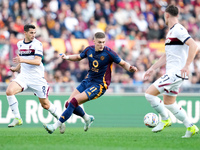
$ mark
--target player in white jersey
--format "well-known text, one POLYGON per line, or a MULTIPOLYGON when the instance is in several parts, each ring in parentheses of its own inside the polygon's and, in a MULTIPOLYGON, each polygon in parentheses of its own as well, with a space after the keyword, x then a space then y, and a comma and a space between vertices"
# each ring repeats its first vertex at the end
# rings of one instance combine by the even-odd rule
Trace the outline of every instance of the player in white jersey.
POLYGON ((145 96, 147 100, 155 110, 159 113, 161 117, 161 121, 157 126, 152 129, 153 132, 157 132, 161 131, 166 127, 171 126, 172 123, 167 111, 166 108, 173 113, 176 118, 183 122, 187 129, 185 135, 181 138, 189 138, 198 132, 199 130, 196 125, 195 126, 187 116, 185 112, 181 107, 177 105, 176 100, 177 95, 179 91, 179 88, 183 82, 183 81, 188 79, 189 70, 189 66, 193 60, 198 49, 198 47, 194 40, 190 36, 187 31, 182 25, 178 23, 178 9, 175 5, 170 5, 166 8, 164 16, 166 25, 170 28, 166 38, 165 45, 165 54, 162 55, 158 61, 147 70, 144 76, 144 80, 147 80, 153 73, 156 69, 162 67, 160 66, 166 65, 166 73, 152 84, 145 92, 145 96), (158 96, 161 92, 163 94, 163 98, 164 104, 158 96))
MULTIPOLYGON (((10 127, 14 127, 17 125, 22 125, 23 122, 18 108, 18 102, 15 96, 15 94, 19 93, 28 88, 30 88, 39 99, 40 102, 43 108, 48 110, 52 115, 58 119, 60 115, 57 110, 55 106, 49 101, 48 97, 48 93, 49 87, 45 79, 44 78, 44 67, 41 61, 42 61, 43 51, 42 43, 36 39, 35 40, 36 29, 34 25, 32 25, 28 24, 24 26, 24 32, 25 38, 17 43, 18 49, 18 56, 13 59, 14 63, 18 63, 16 67, 11 67, 10 70, 14 72, 20 70, 20 74, 17 77, 17 78, 12 81, 7 88, 6 93, 8 102, 11 109, 15 117, 13 121, 7 126, 10 127)), ((65 124, 61 124, 63 125, 60 128, 60 133, 64 133, 65 129, 65 124)))

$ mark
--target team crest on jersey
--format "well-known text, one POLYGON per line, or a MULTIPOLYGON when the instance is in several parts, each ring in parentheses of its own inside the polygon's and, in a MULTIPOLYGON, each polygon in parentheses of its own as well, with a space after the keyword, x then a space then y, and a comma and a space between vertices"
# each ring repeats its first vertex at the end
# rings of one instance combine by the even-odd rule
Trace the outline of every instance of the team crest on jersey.
POLYGON ((104 60, 105 58, 106 57, 102 56, 101 55, 100 60, 104 60))
POLYGON ((20 47, 22 46, 21 44, 20 47))
POLYGON ((166 39, 165 44, 168 43, 172 42, 171 41, 170 39, 166 39))
POLYGON ((91 55, 90 53, 89 57, 93 57, 92 53, 91 55))
POLYGON ((29 49, 31 49, 32 44, 31 46, 30 44, 29 49))

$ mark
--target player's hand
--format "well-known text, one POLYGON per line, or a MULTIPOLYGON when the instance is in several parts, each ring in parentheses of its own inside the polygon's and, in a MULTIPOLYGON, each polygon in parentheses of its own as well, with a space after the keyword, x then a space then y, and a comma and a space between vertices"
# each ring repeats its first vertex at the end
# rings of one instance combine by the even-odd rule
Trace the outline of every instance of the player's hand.
POLYGON ((130 65, 129 72, 136 72, 138 70, 135 66, 131 66, 130 65))
POLYGON ((153 74, 154 70, 151 68, 150 68, 145 72, 144 76, 144 80, 148 80, 151 75, 153 74))
POLYGON ((21 62, 22 58, 17 54, 17 55, 14 59, 13 57, 13 62, 16 63, 21 63, 22 61, 21 62))
POLYGON ((13 72, 17 71, 16 68, 17 67, 10 67, 9 69, 13 72))
POLYGON ((187 78, 185 77, 189 76, 189 66, 184 66, 181 70, 181 77, 183 78, 187 78))
POLYGON ((60 55, 62 59, 69 59, 69 56, 66 55, 62 53, 60 54, 58 55, 60 55))

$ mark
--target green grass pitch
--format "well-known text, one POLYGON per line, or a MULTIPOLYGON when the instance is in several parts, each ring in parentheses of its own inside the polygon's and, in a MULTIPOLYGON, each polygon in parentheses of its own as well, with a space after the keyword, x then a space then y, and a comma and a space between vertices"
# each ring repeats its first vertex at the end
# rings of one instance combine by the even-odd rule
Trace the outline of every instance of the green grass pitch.
POLYGON ((115 127, 111 128, 105 128, 103 127, 99 128, 95 127, 91 127, 88 131, 84 133, 83 128, 73 128, 75 127, 66 128, 66 132, 64 134, 60 134, 58 129, 52 134, 48 134, 44 128, 25 128, 21 127, 9 128, 0 128, 0 150, 200 150, 200 135, 196 135, 189 139, 182 139, 181 136, 185 134, 185 128, 171 127, 167 128, 161 132, 157 133, 152 133, 150 128, 144 127, 138 128, 134 127, 130 128, 119 128, 115 127))

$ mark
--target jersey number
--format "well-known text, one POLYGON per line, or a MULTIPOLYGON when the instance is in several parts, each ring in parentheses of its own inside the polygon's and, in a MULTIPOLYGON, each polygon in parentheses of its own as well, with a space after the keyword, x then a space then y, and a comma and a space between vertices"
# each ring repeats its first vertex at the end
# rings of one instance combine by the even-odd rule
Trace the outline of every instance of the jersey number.
POLYGON ((92 87, 91 89, 90 87, 91 92, 93 92, 98 89, 96 87, 92 87))

